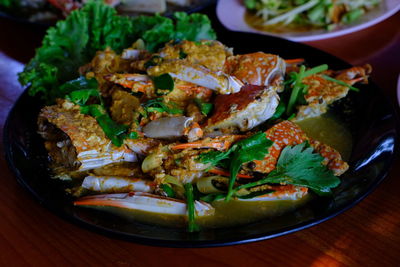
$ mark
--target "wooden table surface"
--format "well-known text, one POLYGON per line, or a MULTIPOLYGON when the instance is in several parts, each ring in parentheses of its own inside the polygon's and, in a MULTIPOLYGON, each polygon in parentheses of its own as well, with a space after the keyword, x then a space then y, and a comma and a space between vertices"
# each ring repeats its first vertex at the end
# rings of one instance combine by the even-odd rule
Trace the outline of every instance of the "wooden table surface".
MULTIPOLYGON (((61 219, 38 204, 16 181, 6 164, 3 154, 1 152, 0 165, 1 172, 0 201, 0 266, 93 265, 136 266, 176 265, 181 266, 264 266, 268 265, 294 266, 398 266, 400 261, 400 168, 400 158, 396 159, 389 175, 375 191, 355 207, 332 219, 303 231, 269 240, 227 247, 195 249, 183 249, 151 247, 109 238, 81 228, 61 219)), ((397 78, 400 71, 400 12, 385 21, 358 33, 327 40, 308 43, 354 64, 371 63, 374 69, 372 78, 395 103, 397 78)), ((40 28, 0 19, 0 122, 1 130, 10 107, 22 91, 16 80, 16 74, 33 55, 35 47, 39 46, 44 30, 40 28)))

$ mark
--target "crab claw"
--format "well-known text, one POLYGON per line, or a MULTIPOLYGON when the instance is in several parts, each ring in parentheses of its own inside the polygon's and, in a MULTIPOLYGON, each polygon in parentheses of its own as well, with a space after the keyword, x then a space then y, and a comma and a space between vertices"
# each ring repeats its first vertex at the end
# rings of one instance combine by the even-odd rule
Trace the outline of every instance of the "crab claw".
MULTIPOLYGON (((225 64, 225 72, 235 77, 241 81, 247 84, 262 86, 277 85, 281 85, 285 73, 286 67, 285 61, 278 56, 272 54, 268 54, 261 52, 254 53, 228 57, 225 64)), ((274 88, 279 92, 283 90, 283 86, 278 86, 274 88)))
POLYGON ((175 117, 165 117, 154 120, 148 123, 143 129, 143 131, 146 137, 162 139, 175 139, 184 136, 188 137, 189 140, 195 140, 201 137, 203 133, 199 125, 193 122, 193 117, 177 116, 175 117))
POLYGON ((204 129, 206 133, 222 129, 226 129, 233 131, 238 128, 241 131, 246 131, 251 129, 270 118, 274 113, 279 101, 279 97, 275 90, 271 87, 249 85, 245 85, 240 92, 229 95, 218 95, 215 100, 215 109, 212 115, 208 120, 204 129))
MULTIPOLYGON (((187 216, 187 207, 185 201, 147 193, 139 192, 131 192, 129 193, 111 194, 107 194, 83 197, 74 202, 74 206, 97 207, 110 207, 121 208, 136 211, 141 211, 165 215, 174 215, 187 216)), ((201 201, 195 201, 195 212, 198 217, 213 215, 215 211, 213 207, 209 204, 201 201)))
POLYGON ((152 67, 147 70, 150 75, 158 75, 164 73, 169 73, 172 77, 201 86, 211 89, 221 94, 229 94, 239 92, 243 84, 240 80, 233 76, 231 76, 219 71, 218 72, 214 72, 202 66, 198 65, 179 62, 179 66, 177 61, 168 61, 161 65, 152 67))
POLYGON ((89 190, 103 193, 126 192, 134 191, 145 192, 154 192, 154 185, 151 181, 137 178, 124 177, 108 176, 94 176, 90 175, 85 178, 82 183, 82 187, 89 190))

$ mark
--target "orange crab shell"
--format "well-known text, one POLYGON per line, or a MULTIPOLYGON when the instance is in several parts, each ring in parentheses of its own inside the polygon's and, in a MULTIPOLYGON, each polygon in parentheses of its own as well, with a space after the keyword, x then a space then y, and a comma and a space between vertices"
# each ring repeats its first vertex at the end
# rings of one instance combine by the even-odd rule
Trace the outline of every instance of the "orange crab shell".
POLYGON ((253 53, 247 54, 228 57, 225 63, 225 72, 230 74, 234 76, 244 83, 255 85, 266 85, 266 81, 270 75, 277 67, 279 59, 276 55, 268 54, 260 52, 253 53))
POLYGON ((276 164, 281 152, 284 147, 289 146, 296 145, 302 143, 308 139, 303 131, 295 124, 289 121, 283 121, 269 129, 265 132, 267 138, 274 142, 272 146, 269 148, 269 152, 263 160, 255 160, 256 166, 253 170, 264 173, 268 173, 275 169, 276 164))
POLYGON ((305 141, 309 141, 315 152, 319 153, 324 159, 322 163, 328 167, 337 176, 343 174, 349 167, 347 163, 343 161, 339 152, 327 145, 315 140, 308 138, 304 132, 295 123, 288 121, 284 121, 275 125, 266 131, 266 137, 275 143, 269 148, 269 152, 263 160, 255 160, 256 166, 253 170, 264 173, 268 173, 274 170, 281 152, 284 147, 296 145, 304 142, 305 141))

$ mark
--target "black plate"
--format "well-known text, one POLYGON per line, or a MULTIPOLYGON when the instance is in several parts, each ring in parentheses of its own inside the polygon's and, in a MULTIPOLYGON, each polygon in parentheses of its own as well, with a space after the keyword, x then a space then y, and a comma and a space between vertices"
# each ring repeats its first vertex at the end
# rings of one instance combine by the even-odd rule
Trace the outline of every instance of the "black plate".
MULTIPOLYGON (((10 113, 6 123, 4 139, 7 160, 19 183, 36 197, 40 203, 58 215, 93 231, 136 242, 153 245, 179 247, 200 247, 238 244, 261 240, 279 236, 309 227, 331 218, 356 204, 372 191, 386 176, 398 145, 396 124, 397 120, 394 109, 383 95, 382 91, 373 84, 360 87, 361 93, 351 93, 346 99, 335 106, 334 111, 348 123, 354 138, 354 147, 350 161, 350 169, 343 177, 341 186, 336 189, 332 198, 318 198, 297 211, 283 216, 238 227, 204 230, 199 233, 189 233, 182 229, 174 229, 151 226, 134 222, 129 222, 108 214, 72 206, 69 198, 62 193, 62 185, 60 181, 50 179, 48 170, 46 166, 47 156, 42 140, 36 133, 36 118, 42 103, 36 98, 32 98, 25 92, 18 100, 10 113), (344 106, 351 102, 355 112, 343 114, 344 106)), ((220 34, 220 40, 227 45, 234 48, 235 53, 246 53, 260 51, 278 54, 284 58, 304 58, 312 66, 328 63, 330 68, 335 69, 348 68, 348 64, 328 54, 304 45, 276 38, 242 33, 220 34)))

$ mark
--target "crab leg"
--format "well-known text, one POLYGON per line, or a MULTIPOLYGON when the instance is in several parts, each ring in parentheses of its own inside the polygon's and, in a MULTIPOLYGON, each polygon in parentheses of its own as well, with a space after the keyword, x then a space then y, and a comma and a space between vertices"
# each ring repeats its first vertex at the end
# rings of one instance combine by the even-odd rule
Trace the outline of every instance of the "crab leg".
POLYGON ((106 75, 104 78, 108 81, 118 84, 126 88, 130 88, 134 92, 140 92, 145 93, 147 88, 152 88, 154 87, 152 82, 149 76, 140 74, 113 74, 109 75, 106 75))
POLYGON ((147 192, 154 192, 154 184, 150 181, 137 178, 124 177, 108 176, 94 176, 90 175, 85 178, 82 183, 82 187, 87 189, 93 191, 104 193, 111 193, 120 192, 118 193, 134 191, 147 192))
POLYGON ((178 144, 171 147, 171 149, 176 150, 191 148, 213 148, 219 150, 226 150, 235 142, 241 139, 245 138, 245 136, 243 135, 227 135, 225 136, 220 136, 213 138, 205 138, 205 139, 193 142, 178 144))
MULTIPOLYGON (((74 206, 97 207, 114 207, 127 209, 135 211, 143 211, 167 215, 177 215, 186 216, 187 212, 187 207, 184 201, 147 193, 141 192, 129 192, 131 193, 112 194, 108 194, 83 197, 74 202, 74 206)), ((195 211, 197 216, 208 216, 214 214, 214 208, 207 203, 200 201, 195 201, 195 211)))

